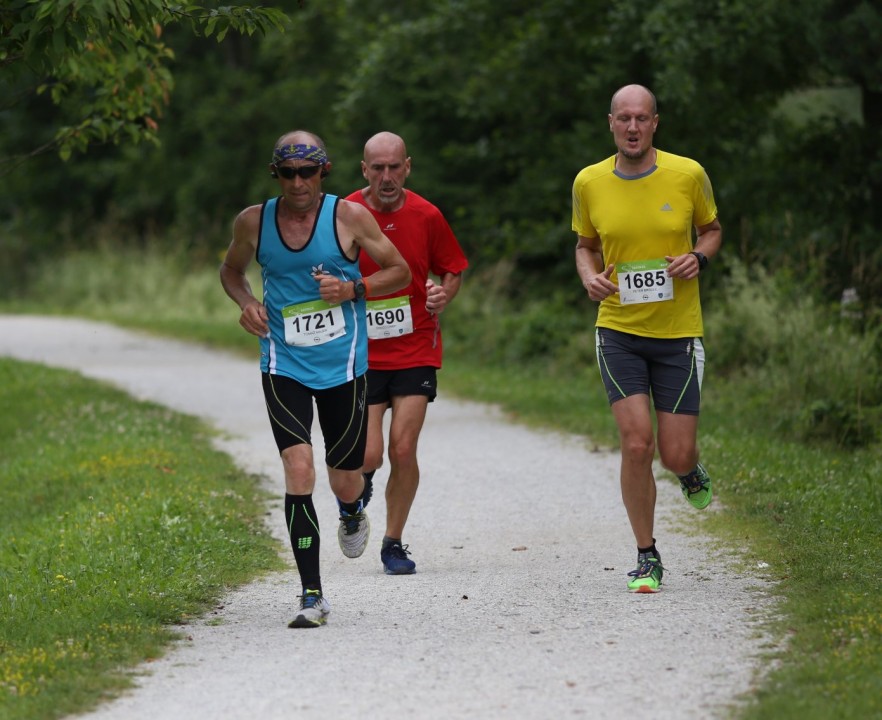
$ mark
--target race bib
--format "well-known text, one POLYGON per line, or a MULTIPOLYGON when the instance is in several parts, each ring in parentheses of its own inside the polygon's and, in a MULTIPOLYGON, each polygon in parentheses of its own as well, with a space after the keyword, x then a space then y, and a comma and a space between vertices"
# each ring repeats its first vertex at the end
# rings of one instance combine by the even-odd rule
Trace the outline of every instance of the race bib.
POLYGON ((369 339, 382 339, 409 334, 413 332, 413 323, 409 297, 401 296, 396 298, 368 301, 366 306, 367 314, 367 331, 369 339))
POLYGON ((283 307, 282 312, 286 343, 293 346, 314 346, 323 344, 346 334, 346 330, 342 307, 338 305, 331 305, 321 299, 283 307))
POLYGON ((672 279, 667 275, 666 270, 668 263, 664 258, 658 259, 617 264, 616 268, 618 279, 620 303, 624 305, 672 300, 674 296, 672 279))

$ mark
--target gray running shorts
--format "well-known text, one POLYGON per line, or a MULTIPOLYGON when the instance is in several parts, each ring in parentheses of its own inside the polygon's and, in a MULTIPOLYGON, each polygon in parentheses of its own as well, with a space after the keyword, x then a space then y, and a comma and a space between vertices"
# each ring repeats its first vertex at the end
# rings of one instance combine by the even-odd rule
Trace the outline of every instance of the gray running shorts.
POLYGON ((643 337, 606 328, 596 328, 596 348, 597 360, 610 405, 623 398, 636 394, 650 395, 657 411, 690 415, 699 415, 701 388, 705 359, 704 349, 700 337, 690 337, 667 339, 643 337))

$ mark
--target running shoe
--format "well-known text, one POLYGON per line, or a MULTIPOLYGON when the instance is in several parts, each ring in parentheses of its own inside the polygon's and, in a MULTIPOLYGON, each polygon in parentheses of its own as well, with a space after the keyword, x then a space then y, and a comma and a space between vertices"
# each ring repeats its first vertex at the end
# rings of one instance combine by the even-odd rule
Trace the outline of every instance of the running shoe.
POLYGON ((381 560, 383 564, 385 573, 391 575, 398 575, 411 574, 415 573, 415 562, 406 557, 411 554, 408 550, 408 545, 402 545, 397 542, 387 545, 381 549, 381 560))
POLYGON ((628 577, 634 578, 628 582, 628 588, 630 592, 643 593, 654 593, 659 591, 662 580, 664 568, 659 557, 648 553, 638 553, 638 564, 636 569, 628 573, 628 577))
POLYGON ((339 499, 337 500, 339 512, 338 541, 343 554, 350 558, 356 558, 362 555, 368 543, 370 532, 370 521, 364 509, 372 497, 373 487, 372 480, 365 476, 365 485, 364 490, 358 502, 358 511, 350 513, 344 510, 339 499))
POLYGON ((706 508, 710 504, 713 495, 711 479, 703 465, 698 462, 695 471, 686 476, 680 478, 681 489, 684 496, 692 506, 698 509, 706 508))
MULTIPOLYGON (((370 521, 366 513, 361 509, 357 512, 349 513, 340 509, 340 520, 338 528, 338 541, 343 554, 350 558, 357 558, 362 555, 368 543, 370 532, 370 521)), ((359 508, 363 507, 359 502, 359 508)))
POLYGON ((309 628, 318 627, 325 624, 330 611, 330 606, 320 590, 305 590, 303 594, 300 598, 300 609, 297 615, 288 625, 289 628, 309 628))

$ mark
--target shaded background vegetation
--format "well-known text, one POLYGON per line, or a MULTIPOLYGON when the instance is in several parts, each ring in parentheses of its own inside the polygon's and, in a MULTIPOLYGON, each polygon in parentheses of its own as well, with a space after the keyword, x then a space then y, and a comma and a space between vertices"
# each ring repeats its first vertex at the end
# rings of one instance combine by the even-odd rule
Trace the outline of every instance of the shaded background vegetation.
MULTIPOLYGON (((647 8, 616 0, 438 0, 388 4, 339 0, 270 2, 290 19, 284 33, 267 24, 260 33, 228 33, 222 43, 187 22, 158 23, 139 41, 154 53, 110 88, 97 84, 102 73, 132 63, 125 42, 108 52, 95 74, 95 84, 37 93, 41 85, 56 90, 65 83, 36 61, 14 63, 8 50, 14 31, 0 43, 0 90, 0 232, 4 261, 0 267, 0 300, 47 297, 61 292, 53 261, 67 252, 150 249, 196 267, 215 264, 228 243, 231 220, 240 209, 277 192, 266 170, 275 138, 291 128, 306 127, 325 137, 335 167, 325 189, 342 195, 363 184, 358 164, 365 139, 382 128, 403 134, 414 162, 410 187, 432 199, 447 215, 472 261, 471 281, 484 291, 461 323, 474 354, 490 363, 544 362, 565 369, 591 360, 593 312, 573 272, 570 189, 578 170, 614 152, 606 120, 611 94, 624 83, 641 82, 659 97, 658 147, 700 160, 712 179, 725 230, 723 251, 702 283, 706 306, 724 320, 707 328, 717 374, 761 377, 760 367, 819 367, 818 355, 851 353, 836 330, 819 342, 782 321, 782 303, 792 317, 814 317, 820 329, 839 322, 839 300, 849 287, 858 293, 845 331, 857 333, 862 352, 852 356, 858 378, 842 373, 786 388, 819 428, 844 423, 862 437, 882 404, 877 328, 882 304, 882 247, 876 238, 882 223, 882 58, 876 49, 882 18, 878 5, 854 0, 742 0, 702 3, 662 0, 647 8), (154 104, 133 113, 125 133, 61 148, 71 159, 60 161, 53 138, 121 87, 134 99, 151 90, 154 104)), ((165 9, 167 20, 208 13, 188 4, 190 15, 174 14, 162 0, 77 2, 80 16, 56 16, 56 25, 124 5, 141 12, 132 23, 165 9)), ((34 8, 60 4, 12 0, 0 13, 5 29, 34 8)), ((55 40, 51 26, 35 34, 48 49, 55 40)), ((73 58, 82 65, 95 53, 84 51, 73 58)))
MULTIPOLYGON (((875 241, 882 205, 875 203, 882 178, 882 60, 875 48, 882 24, 878 5, 850 0, 748 0, 702 3, 662 0, 647 10, 631 3, 590 0, 438 0, 387 5, 346 0, 273 3, 293 21, 287 31, 248 36, 230 33, 221 44, 180 24, 168 26, 162 39, 174 56, 168 105, 155 112, 160 145, 123 143, 94 147, 62 164, 53 153, 35 157, 1 179, 0 222, 8 259, 2 272, 4 289, 24 281, 42 252, 92 244, 104 228, 128 244, 162 239, 215 253, 223 244, 236 211, 275 192, 265 169, 275 137, 292 127, 307 127, 324 136, 336 166, 327 189, 344 194, 362 182, 357 165, 364 140, 380 128, 403 134, 414 159, 413 185, 446 211, 473 260, 483 267, 504 257, 519 278, 542 284, 572 278, 569 197, 572 179, 581 167, 613 153, 605 118, 612 91, 630 81, 648 84, 659 97, 661 121, 657 145, 699 159, 712 177, 726 230, 726 256, 770 267, 788 266, 814 282, 831 301, 852 285, 873 306, 882 295, 879 243, 875 241)), ((79 105, 56 107, 47 96, 24 92, 45 78, 4 72, 1 154, 9 157, 44 144, 79 105)))

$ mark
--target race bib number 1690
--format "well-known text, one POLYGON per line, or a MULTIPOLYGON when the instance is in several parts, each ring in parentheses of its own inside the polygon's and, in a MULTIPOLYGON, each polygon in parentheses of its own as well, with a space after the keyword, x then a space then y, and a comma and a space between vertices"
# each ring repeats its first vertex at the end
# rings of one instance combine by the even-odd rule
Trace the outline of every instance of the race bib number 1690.
POLYGON ((620 303, 624 305, 665 301, 673 299, 673 282, 666 272, 668 262, 663 258, 650 260, 617 264, 616 268, 618 279, 620 303))
POLYGON ((413 322, 409 296, 401 296, 393 298, 367 302, 367 330, 369 339, 382 339, 410 334, 413 330, 413 322))

